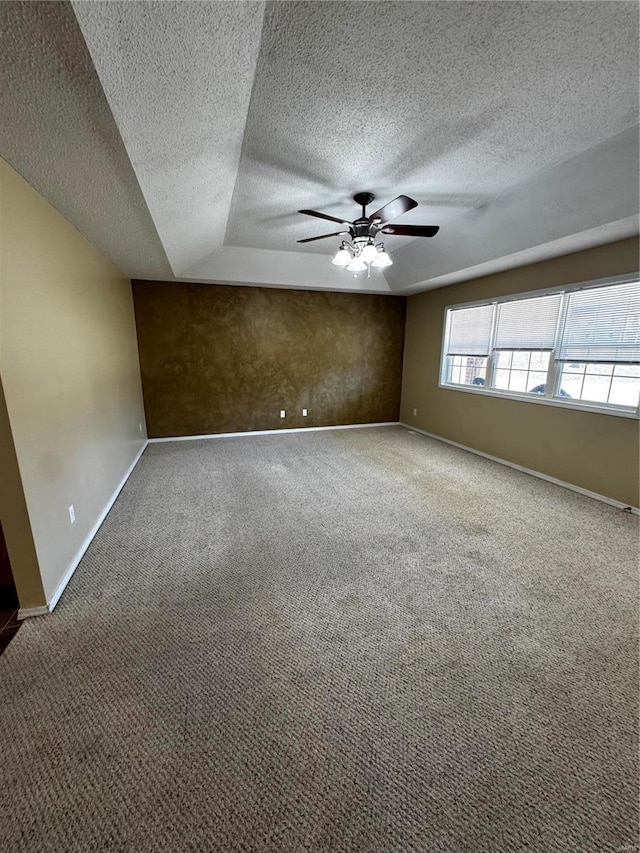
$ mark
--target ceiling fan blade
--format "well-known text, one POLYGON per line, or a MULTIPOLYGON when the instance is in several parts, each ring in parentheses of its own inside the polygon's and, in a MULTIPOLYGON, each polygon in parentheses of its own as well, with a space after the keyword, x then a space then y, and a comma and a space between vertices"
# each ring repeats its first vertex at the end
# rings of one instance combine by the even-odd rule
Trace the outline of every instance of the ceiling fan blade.
POLYGON ((312 216, 334 222, 341 224, 351 225, 351 222, 322 213, 317 211, 309 210, 303 209, 305 210, 299 210, 298 212, 303 214, 312 216))
POLYGON ((297 240, 298 243, 305 243, 323 239, 327 238, 341 235, 350 233, 347 231, 339 231, 341 232, 336 232, 329 234, 322 235, 314 237, 297 240))
POLYGON ((433 237, 439 232, 439 226, 405 225, 389 225, 382 228, 380 233, 392 235, 422 237, 433 237))
POLYGON ((374 213, 369 216, 369 221, 372 222, 378 220, 378 224, 383 223, 390 222, 412 209, 418 206, 418 202, 408 196, 400 195, 374 213))

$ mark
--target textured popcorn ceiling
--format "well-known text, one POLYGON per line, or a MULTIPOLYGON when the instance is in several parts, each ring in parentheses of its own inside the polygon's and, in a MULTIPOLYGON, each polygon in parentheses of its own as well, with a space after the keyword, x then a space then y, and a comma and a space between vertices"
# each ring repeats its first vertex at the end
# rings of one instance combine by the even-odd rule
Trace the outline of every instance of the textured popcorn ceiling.
POLYGON ((260 42, 264 4, 257 2, 113 2, 77 2, 73 4, 103 86, 171 265, 176 273, 222 246, 235 181, 260 42))
MULTIPOLYGON (((353 220, 358 210, 349 197, 359 189, 370 189, 385 201, 404 191, 421 204, 401 221, 445 224, 462 212, 489 201, 516 184, 611 137, 637 120, 637 29, 633 4, 542 2, 372 2, 285 2, 268 4, 258 66, 227 235, 228 244, 289 250, 298 238, 336 230, 295 214, 296 208, 311 207, 353 220)), ((332 251, 332 243, 307 245, 309 251, 332 251)))
POLYGON ((140 278, 173 278, 385 292, 427 287, 536 259, 637 232, 637 183, 638 23, 634 2, 240 2, 127 2, 27 3, 0 3, 1 69, 11 84, 0 98, 0 153, 123 269, 140 278), (296 214, 299 207, 310 207, 353 219, 358 211, 349 196, 366 188, 383 202, 404 191, 421 204, 401 221, 442 225, 434 240, 387 239, 395 264, 385 276, 357 280, 327 262, 338 241, 297 245, 298 238, 334 231, 333 225, 296 214))
POLYGON ((71 7, 68 3, 46 2, 0 2, 0 154, 71 222, 129 276, 148 275, 154 268, 159 278, 170 276, 171 270, 104 94, 71 7))

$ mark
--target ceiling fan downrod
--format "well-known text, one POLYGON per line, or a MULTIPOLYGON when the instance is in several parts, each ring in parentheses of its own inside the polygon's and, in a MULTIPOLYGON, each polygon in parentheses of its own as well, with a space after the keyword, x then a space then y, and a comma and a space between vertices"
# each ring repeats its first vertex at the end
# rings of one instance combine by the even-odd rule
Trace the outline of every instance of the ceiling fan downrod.
POLYGON ((359 192, 354 195, 353 199, 356 203, 362 207, 362 218, 366 220, 366 208, 369 204, 375 200, 375 195, 370 192, 359 192))

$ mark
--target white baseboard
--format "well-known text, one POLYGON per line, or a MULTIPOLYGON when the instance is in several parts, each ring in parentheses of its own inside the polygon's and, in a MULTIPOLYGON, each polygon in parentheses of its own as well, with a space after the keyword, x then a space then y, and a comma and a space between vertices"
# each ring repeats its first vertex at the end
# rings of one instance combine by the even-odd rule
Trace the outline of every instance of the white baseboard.
POLYGON ((236 437, 247 437, 265 435, 274 435, 317 431, 350 429, 393 426, 398 426, 399 422, 387 422, 356 424, 310 427, 263 430, 209 434, 155 438, 148 439, 149 443, 155 443, 212 439, 236 437))
POLYGON ((48 605, 39 606, 28 608, 20 608, 17 615, 17 620, 23 620, 27 618, 44 615, 47 615, 50 611, 48 605))
POLYGON ((482 457, 545 481, 623 510, 627 510, 636 515, 640 515, 640 509, 626 504, 601 494, 593 492, 573 484, 558 479, 540 472, 519 465, 510 461, 503 459, 443 437, 418 428, 403 422, 399 424, 410 431, 415 432, 482 457))
POLYGON ((109 500, 73 558, 54 592, 48 601, 47 605, 36 607, 19 609, 17 616, 19 621, 33 616, 45 615, 53 611, 60 598, 87 549, 92 541, 138 462, 149 441, 145 441, 122 479, 112 494, 109 500))

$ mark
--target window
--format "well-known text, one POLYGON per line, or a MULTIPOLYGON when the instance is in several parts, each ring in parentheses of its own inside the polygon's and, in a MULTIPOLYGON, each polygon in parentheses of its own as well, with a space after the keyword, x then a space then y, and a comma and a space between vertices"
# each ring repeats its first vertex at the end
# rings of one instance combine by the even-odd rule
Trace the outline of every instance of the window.
POLYGON ((483 385, 486 379, 486 371, 490 345, 493 310, 491 305, 470 308, 464 311, 452 312, 449 328, 447 379, 449 383, 459 385, 483 385))
POLYGON ((640 365, 636 364, 593 363, 583 362, 563 364, 561 370, 561 385, 572 399, 630 407, 637 405, 638 393, 640 386, 640 365))
POLYGON ((503 390, 509 390, 524 393, 544 393, 541 389, 546 383, 550 355, 549 351, 499 350, 496 354, 496 360, 492 387, 503 390))
POLYGON ((621 281, 584 285, 570 289, 447 309, 442 365, 441 384, 484 393, 622 414, 637 414, 640 395, 640 291, 638 281, 621 281))
POLYGON ((449 382, 453 384, 470 385, 485 385, 487 358, 461 355, 454 355, 450 357, 449 370, 449 382))

